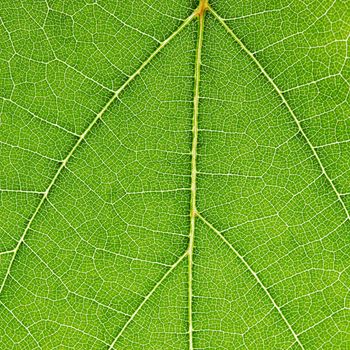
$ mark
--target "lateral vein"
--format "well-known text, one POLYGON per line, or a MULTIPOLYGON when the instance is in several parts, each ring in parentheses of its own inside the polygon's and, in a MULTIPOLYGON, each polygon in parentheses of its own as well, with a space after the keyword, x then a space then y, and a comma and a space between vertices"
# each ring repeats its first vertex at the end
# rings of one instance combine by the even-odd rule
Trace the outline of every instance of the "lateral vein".
POLYGON ((13 251, 14 252, 0 287, 0 295, 9 276, 16 256, 33 222, 41 208, 45 202, 56 181, 79 146, 85 139, 87 135, 101 118, 107 110, 118 97, 123 90, 132 82, 151 61, 182 29, 188 25, 197 13, 192 13, 188 18, 184 20, 180 26, 165 40, 160 44, 157 48, 140 66, 115 92, 105 105, 88 126, 85 131, 81 134, 71 150, 62 162, 43 195, 39 203, 27 224, 22 235, 13 251))
POLYGON ((291 115, 294 121, 297 126, 298 130, 304 139, 311 150, 313 155, 316 159, 322 173, 330 185, 343 209, 348 219, 350 219, 350 214, 340 194, 336 188, 332 180, 326 171, 318 154, 315 147, 313 145, 303 129, 300 121, 299 120, 280 89, 279 88, 274 81, 266 71, 259 61, 255 56, 244 44, 236 35, 232 30, 218 14, 209 6, 208 7, 209 10, 222 25, 238 44, 247 55, 249 56, 272 86, 284 104, 291 115))
POLYGON ((127 321, 114 339, 110 346, 109 346, 108 350, 113 350, 114 346, 120 337, 142 308, 144 305, 150 298, 158 288, 163 282, 170 274, 180 263, 185 257, 187 254, 187 252, 185 252, 167 271, 161 278, 154 286, 151 291, 147 294, 139 305, 135 310, 134 312, 127 321))
POLYGON ((225 244, 230 248, 241 261, 252 275, 258 284, 264 291, 279 314, 290 331, 294 338, 296 342, 300 347, 300 348, 304 350, 304 347, 300 341, 298 334, 294 330, 288 320, 287 320, 278 304, 276 303, 268 289, 263 283, 258 275, 252 268, 245 259, 233 246, 224 236, 219 230, 218 230, 199 213, 197 213, 198 218, 200 218, 205 225, 206 225, 222 239, 225 244))

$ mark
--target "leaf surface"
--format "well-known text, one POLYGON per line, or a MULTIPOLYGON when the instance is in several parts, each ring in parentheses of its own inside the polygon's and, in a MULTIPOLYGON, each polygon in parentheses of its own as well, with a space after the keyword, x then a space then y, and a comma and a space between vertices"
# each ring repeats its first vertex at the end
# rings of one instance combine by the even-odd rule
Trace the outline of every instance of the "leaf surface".
POLYGON ((349 61, 349 2, 340 0, 302 1, 170 1, 4 1, 0 8, 0 95, 0 330, 1 349, 346 349, 350 348, 349 283, 350 154, 349 61))

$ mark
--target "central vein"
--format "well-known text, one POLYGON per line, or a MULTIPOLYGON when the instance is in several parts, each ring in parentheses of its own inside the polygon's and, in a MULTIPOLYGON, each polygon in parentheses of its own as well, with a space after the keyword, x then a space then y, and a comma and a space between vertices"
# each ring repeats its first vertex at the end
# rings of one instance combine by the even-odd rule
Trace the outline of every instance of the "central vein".
POLYGON ((192 286, 193 274, 193 252, 194 246, 195 222, 197 214, 196 207, 196 178, 197 174, 196 165, 197 152, 198 134, 198 118, 199 96, 201 53, 203 38, 205 12, 208 5, 207 0, 201 0, 197 12, 199 19, 198 36, 195 60, 194 87, 193 112, 192 133, 191 169, 191 182, 190 217, 190 225, 188 253, 188 300, 189 340, 189 349, 193 350, 193 326, 192 317, 193 313, 192 308, 193 290, 192 286))

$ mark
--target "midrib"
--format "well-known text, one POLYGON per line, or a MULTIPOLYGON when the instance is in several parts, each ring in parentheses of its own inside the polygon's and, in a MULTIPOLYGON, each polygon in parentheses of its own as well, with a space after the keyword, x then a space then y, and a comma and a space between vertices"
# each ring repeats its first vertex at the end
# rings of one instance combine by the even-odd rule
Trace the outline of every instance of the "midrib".
POLYGON ((195 232, 195 223, 197 215, 196 204, 196 188, 197 166, 196 168, 197 156, 198 130, 199 97, 200 74, 201 60, 201 53, 203 40, 204 24, 204 19, 208 4, 207 0, 201 0, 196 14, 199 18, 198 33, 195 61, 194 84, 193 110, 192 133, 191 169, 191 186, 190 209, 190 220, 189 243, 187 252, 188 258, 188 322, 189 344, 189 349, 193 350, 193 318, 192 320, 193 312, 192 308, 193 292, 192 284, 193 282, 193 256, 195 232))

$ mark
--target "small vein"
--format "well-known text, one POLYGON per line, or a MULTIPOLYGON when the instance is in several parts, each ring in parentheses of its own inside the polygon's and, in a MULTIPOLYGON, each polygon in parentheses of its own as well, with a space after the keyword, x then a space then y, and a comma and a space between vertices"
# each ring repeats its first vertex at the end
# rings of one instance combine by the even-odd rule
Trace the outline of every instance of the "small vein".
POLYGON ((346 143, 349 143, 350 141, 350 139, 346 139, 348 140, 336 141, 328 143, 315 146, 313 147, 317 149, 318 148, 323 148, 332 146, 339 145, 346 143))
POLYGON ((350 308, 345 306, 344 307, 335 311, 322 319, 313 325, 307 328, 300 333, 303 334, 313 329, 317 326, 318 326, 323 323, 329 319, 333 318, 336 315, 341 312, 348 311, 350 311, 350 308))
POLYGON ((17 149, 30 153, 35 154, 35 155, 40 157, 57 163, 57 162, 61 162, 63 161, 55 158, 52 158, 50 157, 35 151, 30 149, 25 148, 21 146, 8 143, 4 141, 0 141, 0 145, 5 145, 5 146, 17 149))
POLYGON ((197 213, 198 217, 202 220, 202 222, 206 225, 220 237, 226 245, 230 248, 246 267, 255 279, 259 285, 264 291, 279 314, 290 331, 296 341, 300 347, 300 348, 304 350, 304 347, 300 341, 297 333, 293 329, 291 325, 286 318, 283 313, 281 309, 275 301, 270 293, 268 289, 263 283, 259 277, 259 276, 252 268, 245 259, 233 246, 222 234, 219 230, 218 230, 210 223, 199 213, 197 213))
POLYGON ((142 35, 150 38, 158 43, 160 43, 162 42, 155 37, 150 34, 147 33, 142 31, 139 29, 127 23, 119 18, 113 13, 112 13, 106 9, 101 5, 97 2, 95 4, 106 13, 110 15, 120 23, 124 26, 137 32, 142 35))
POLYGON ((3 100, 13 104, 14 105, 24 111, 30 114, 32 117, 37 119, 45 123, 58 129, 62 130, 68 134, 78 137, 80 136, 76 133, 56 123, 54 123, 39 116, 35 114, 28 109, 22 106, 15 101, 9 98, 1 97, 0 98, 3 100))
POLYGON ((15 251, 14 250, 10 250, 8 251, 4 251, 0 252, 0 257, 2 255, 11 254, 15 251))
POLYGON ((101 88, 110 92, 114 92, 112 89, 102 83, 87 75, 78 69, 74 66, 59 58, 60 57, 55 57, 55 60, 63 64, 70 69, 71 69, 80 75, 84 78, 88 80, 101 87, 101 88))
MULTIPOLYGON (((54 324, 60 327, 64 327, 73 330, 86 336, 96 340, 96 341, 100 342, 105 345, 107 345, 109 344, 102 339, 101 339, 83 330, 73 326, 64 323, 49 319, 43 319, 45 320, 41 320, 38 322, 33 323, 30 327, 36 326, 38 323, 42 322, 46 322, 54 324)), ((43 349, 43 347, 40 347, 40 349, 43 349)))
POLYGON ((43 195, 44 193, 43 191, 29 190, 16 189, 12 189, 0 188, 0 192, 18 193, 35 194, 39 194, 43 195))
POLYGON ((242 19, 247 19, 245 18, 253 17, 261 15, 265 15, 269 13, 275 13, 275 12, 279 13, 288 8, 291 6, 291 3, 288 3, 288 4, 279 8, 268 9, 257 12, 239 16, 235 17, 227 18, 223 18, 224 21, 234 21, 242 19))

